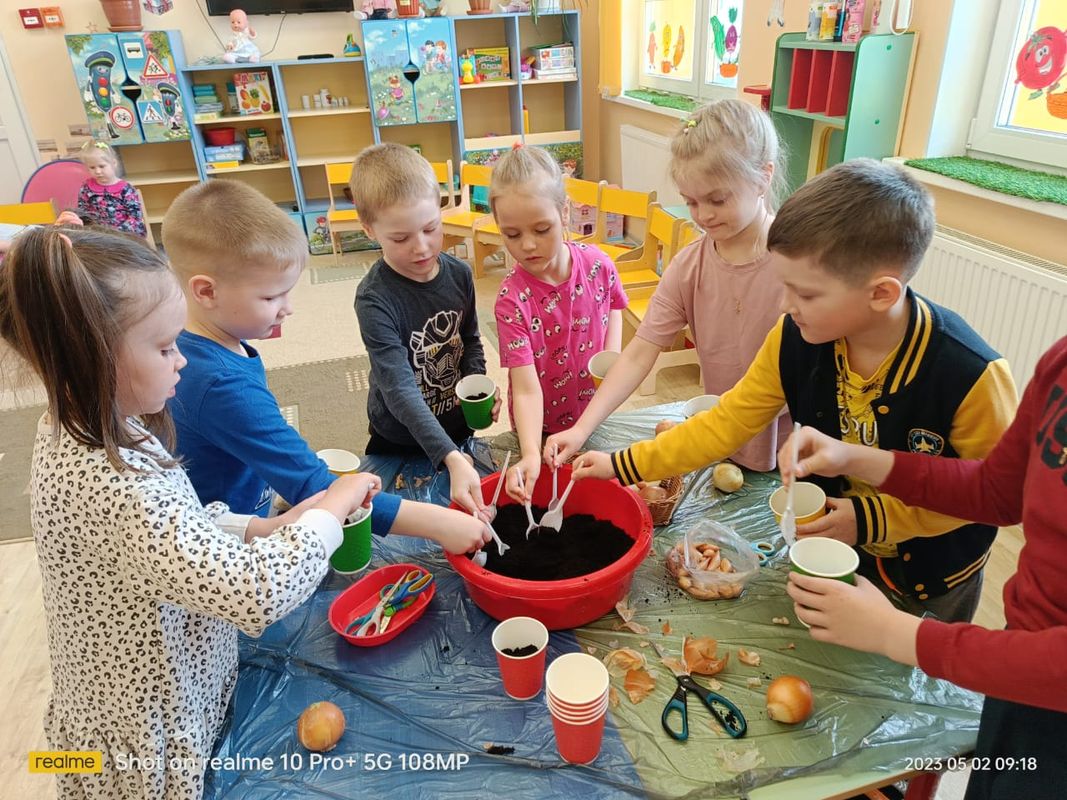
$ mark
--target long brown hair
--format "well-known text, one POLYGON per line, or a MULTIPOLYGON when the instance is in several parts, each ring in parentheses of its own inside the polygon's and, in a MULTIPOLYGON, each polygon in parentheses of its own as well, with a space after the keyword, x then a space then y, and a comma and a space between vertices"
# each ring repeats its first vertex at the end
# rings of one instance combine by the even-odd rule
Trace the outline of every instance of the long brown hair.
MULTIPOLYGON (((145 438, 129 428, 117 405, 117 360, 126 330, 144 316, 178 286, 164 258, 138 237, 102 230, 43 227, 25 231, 0 266, 0 335, 34 370, 45 386, 55 435, 62 429, 81 444, 104 449, 110 462, 118 469, 132 468, 120 455, 123 447, 149 455, 164 467, 176 463, 149 450, 145 438)), ((143 417, 148 428, 169 449, 173 443, 173 423, 165 410, 143 417)))

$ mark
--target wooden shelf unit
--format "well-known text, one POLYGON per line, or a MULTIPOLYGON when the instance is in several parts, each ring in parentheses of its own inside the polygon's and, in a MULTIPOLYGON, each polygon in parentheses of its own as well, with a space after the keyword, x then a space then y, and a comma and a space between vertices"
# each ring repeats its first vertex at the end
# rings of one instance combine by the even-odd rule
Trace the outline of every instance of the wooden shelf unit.
POLYGON ((804 33, 784 33, 777 41, 771 96, 771 116, 788 152, 786 174, 789 191, 794 190, 812 175, 841 161, 863 156, 882 158, 896 154, 914 54, 915 34, 889 35, 867 35, 855 44, 807 41, 804 33))

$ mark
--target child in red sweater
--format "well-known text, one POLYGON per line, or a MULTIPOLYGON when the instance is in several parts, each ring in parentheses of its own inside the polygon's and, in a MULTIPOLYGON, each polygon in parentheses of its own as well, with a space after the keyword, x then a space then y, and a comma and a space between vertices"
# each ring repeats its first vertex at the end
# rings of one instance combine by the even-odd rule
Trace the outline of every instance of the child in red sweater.
POLYGON ((857 586, 790 573, 788 592, 815 639, 881 654, 986 695, 966 798, 1060 798, 1067 783, 1067 638, 1067 577, 1064 558, 1067 542, 1067 336, 1042 356, 1010 428, 985 460, 944 459, 845 444, 806 427, 798 436, 801 458, 794 470, 788 442, 778 456, 784 478, 846 474, 863 478, 907 503, 997 526, 1023 523, 1026 541, 1015 574, 1003 587, 1007 629, 993 632, 971 624, 921 619, 895 609, 877 588, 860 576, 857 586))

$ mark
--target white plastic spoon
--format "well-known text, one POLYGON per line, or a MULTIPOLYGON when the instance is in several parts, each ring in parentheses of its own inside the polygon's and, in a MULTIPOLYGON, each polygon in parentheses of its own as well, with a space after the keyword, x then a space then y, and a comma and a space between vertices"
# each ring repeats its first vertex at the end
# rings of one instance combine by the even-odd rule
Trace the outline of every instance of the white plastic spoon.
POLYGON ((793 434, 791 443, 792 447, 793 474, 788 488, 786 509, 782 515, 780 523, 780 530, 787 545, 792 545, 796 540, 796 522, 794 506, 794 489, 796 481, 796 469, 798 457, 798 437, 801 423, 797 422, 794 426, 793 434))
POLYGON ((563 521, 563 506, 575 484, 575 479, 572 477, 559 501, 544 514, 540 523, 541 527, 549 527, 559 532, 563 521))
MULTIPOLYGON (((525 500, 524 505, 528 521, 528 526, 525 533, 527 539, 532 531, 536 529, 538 525, 533 518, 531 506, 529 500, 525 500)), ((520 489, 525 495, 525 488, 524 481, 521 470, 517 470, 517 475, 520 489)))

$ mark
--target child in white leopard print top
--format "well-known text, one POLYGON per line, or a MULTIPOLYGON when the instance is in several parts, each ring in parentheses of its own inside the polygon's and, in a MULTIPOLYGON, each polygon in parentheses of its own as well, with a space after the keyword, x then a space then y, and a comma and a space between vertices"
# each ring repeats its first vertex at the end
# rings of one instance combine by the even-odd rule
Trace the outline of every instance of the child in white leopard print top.
POLYGON ((57 775, 59 798, 201 798, 205 758, 209 757, 237 677, 237 632, 256 635, 308 598, 327 571, 329 557, 342 541, 340 522, 381 488, 375 475, 344 476, 323 492, 275 519, 237 516, 218 503, 202 507, 184 472, 165 449, 165 400, 172 395, 184 360, 174 343, 185 322, 185 304, 178 283, 159 254, 135 239, 107 232, 44 228, 25 232, 0 267, 0 334, 36 372, 46 386, 50 405, 38 428, 31 473, 31 515, 43 585, 53 689, 44 725, 53 750, 103 751, 102 773, 57 775))

